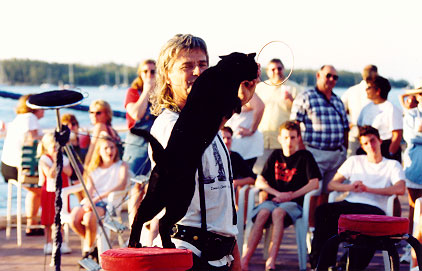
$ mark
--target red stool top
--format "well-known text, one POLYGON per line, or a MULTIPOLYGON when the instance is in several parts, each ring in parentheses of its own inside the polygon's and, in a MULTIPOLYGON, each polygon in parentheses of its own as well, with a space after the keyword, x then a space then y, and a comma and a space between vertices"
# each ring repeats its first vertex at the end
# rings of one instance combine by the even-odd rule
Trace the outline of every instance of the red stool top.
POLYGON ((193 264, 192 253, 190 250, 180 249, 169 249, 153 247, 146 247, 142 248, 120 248, 108 250, 101 254, 101 265, 103 270, 112 271, 122 270, 127 271, 151 270, 158 271, 165 271, 169 270, 176 271, 184 271, 190 269, 193 264))
POLYGON ((338 222, 338 232, 341 233, 346 231, 350 231, 357 232, 361 234, 372 236, 379 236, 402 235, 408 233, 409 220, 406 218, 378 215, 348 214, 350 215, 341 215, 338 222))

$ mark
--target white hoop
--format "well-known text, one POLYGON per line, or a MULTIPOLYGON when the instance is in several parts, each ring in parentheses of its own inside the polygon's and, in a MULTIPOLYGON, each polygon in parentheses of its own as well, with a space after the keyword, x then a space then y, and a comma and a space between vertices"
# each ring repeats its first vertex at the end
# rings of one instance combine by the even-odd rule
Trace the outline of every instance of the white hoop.
POLYGON ((282 82, 278 84, 269 84, 263 80, 260 80, 263 82, 268 85, 273 86, 280 86, 286 82, 288 80, 292 73, 294 68, 294 55, 293 51, 290 46, 286 43, 282 41, 271 41, 267 43, 266 43, 260 50, 257 56, 257 62, 260 62, 258 61, 262 51, 263 51, 265 47, 273 43, 281 43, 285 45, 290 51, 292 58, 292 63, 289 74, 288 74, 282 82))

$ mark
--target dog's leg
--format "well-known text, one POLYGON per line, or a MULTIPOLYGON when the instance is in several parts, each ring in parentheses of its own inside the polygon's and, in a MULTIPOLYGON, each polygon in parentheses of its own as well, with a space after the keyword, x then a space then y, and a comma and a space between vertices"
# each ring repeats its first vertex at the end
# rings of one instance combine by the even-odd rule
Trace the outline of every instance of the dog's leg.
MULTIPOLYGON (((170 206, 166 206, 166 214, 160 219, 159 224, 159 231, 163 247, 164 248, 174 248, 175 246, 171 241, 171 237, 170 237, 173 227, 178 221, 184 217, 187 211, 191 201, 192 197, 184 195, 186 197, 182 198, 174 199, 170 202, 177 202, 179 203, 170 206)), ((193 195, 193 190, 189 192, 193 195)))
MULTIPOLYGON (((168 215, 164 215, 159 221, 159 231, 162 243, 163 248, 175 248, 175 246, 171 241, 171 236, 170 238, 172 228, 175 223, 172 224, 169 220, 169 216, 168 215)), ((167 209, 166 212, 167 214, 167 209)))
POLYGON ((143 225, 145 222, 149 221, 157 215, 164 207, 163 201, 157 201, 157 196, 148 196, 148 192, 138 209, 136 215, 132 224, 130 238, 128 247, 133 247, 137 248, 142 247, 140 240, 141 233, 143 225))

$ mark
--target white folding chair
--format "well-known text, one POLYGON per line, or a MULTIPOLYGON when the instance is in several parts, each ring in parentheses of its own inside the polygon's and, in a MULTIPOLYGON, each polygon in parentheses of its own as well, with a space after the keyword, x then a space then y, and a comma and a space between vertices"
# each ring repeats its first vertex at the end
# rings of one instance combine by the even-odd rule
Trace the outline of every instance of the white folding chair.
MULTIPOLYGON (((108 204, 108 211, 105 215, 103 225, 104 223, 105 234, 110 237, 111 230, 121 233, 125 228, 121 224, 114 220, 112 220, 108 214, 114 212, 115 212, 121 223, 122 222, 121 213, 121 204, 123 198, 126 194, 126 190, 111 192, 108 197, 108 202, 112 204, 108 204)), ((78 192, 83 190, 82 184, 76 184, 62 189, 62 194, 63 206, 61 216, 61 221, 63 225, 64 233, 64 238, 65 242, 69 242, 69 225, 71 222, 71 217, 68 211, 68 201, 66 200, 70 194, 78 192)), ((97 245, 99 257, 105 250, 111 249, 102 230, 98 228, 97 233, 97 245)), ((119 234, 119 245, 123 247, 124 242, 121 236, 119 234)))

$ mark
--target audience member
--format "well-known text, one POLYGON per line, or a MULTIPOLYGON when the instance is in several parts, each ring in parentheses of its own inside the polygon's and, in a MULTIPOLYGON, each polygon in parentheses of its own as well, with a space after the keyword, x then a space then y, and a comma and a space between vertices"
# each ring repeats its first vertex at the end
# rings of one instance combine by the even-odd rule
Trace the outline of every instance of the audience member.
MULTIPOLYGON (((115 140, 111 138, 105 133, 101 133, 99 138, 96 139, 95 147, 92 158, 89 163, 87 168, 84 173, 85 180, 87 184, 87 188, 97 211, 100 216, 105 215, 107 203, 107 197, 111 192, 125 190, 127 183, 129 173, 127 164, 119 159, 119 157, 115 140)), ((97 250, 94 244, 96 239, 97 227, 97 220, 95 215, 92 211, 89 200, 86 198, 80 203, 81 207, 76 207, 72 209, 70 226, 76 233, 84 239, 83 249, 82 251, 85 258, 90 256, 98 259, 97 250)))
POLYGON ((256 176, 253 172, 252 169, 239 153, 235 152, 231 150, 232 142, 233 131, 230 127, 226 126, 221 129, 221 131, 223 140, 226 146, 229 151, 232 168, 233 176, 233 184, 235 189, 249 184, 254 185, 256 176))
MULTIPOLYGON (((343 201, 325 204, 318 207, 315 214, 315 228, 314 237, 312 241, 312 251, 310 255, 311 268, 315 268, 318 264, 318 270, 326 270, 330 267, 335 267, 336 261, 337 249, 330 251, 324 251, 329 254, 329 262, 318 262, 321 251, 324 244, 329 238, 337 234, 338 228, 338 220, 341 214, 373 214, 384 215, 386 211, 388 197, 391 195, 403 195, 405 191, 404 173, 401 166, 397 161, 384 158, 381 153, 381 145, 382 141, 377 130, 370 126, 359 127, 359 137, 362 148, 366 151, 366 155, 357 155, 349 157, 343 165, 338 170, 332 181, 329 183, 328 188, 335 191, 350 192, 343 201), (345 179, 351 183, 344 183, 345 179)), ((369 263, 372 258, 375 251, 370 249, 358 248, 349 248, 349 270, 363 270, 369 263)))
POLYGON ((328 183, 333 177, 340 166, 346 159, 346 150, 348 146, 348 134, 349 126, 344 106, 340 99, 333 91, 338 79, 337 71, 332 65, 325 65, 320 68, 316 75, 316 87, 303 92, 297 96, 293 103, 290 119, 300 122, 304 127, 304 132, 302 136, 306 149, 312 153, 319 167, 322 177, 322 192, 317 204, 315 204, 315 198, 312 199, 310 210, 310 226, 313 226, 313 214, 315 206, 328 202, 328 192, 327 187, 328 183))
MULTIPOLYGON (((41 205, 42 209, 41 218, 41 224, 45 226, 46 242, 44 246, 44 254, 51 254, 53 246, 52 243, 52 228, 54 223, 55 213, 55 197, 57 173, 57 154, 59 146, 54 137, 54 133, 47 133, 42 138, 37 149, 37 155, 39 158, 39 181, 38 185, 42 187, 41 198, 41 205)), ((62 180, 62 187, 67 187, 69 184, 68 177, 73 173, 69 161, 66 157, 63 157, 63 167, 61 176, 62 180)), ((63 242, 61 246, 61 253, 65 254, 71 252, 71 250, 67 243, 63 242)))
POLYGON ((401 111, 389 101, 387 100, 388 94, 391 89, 391 86, 388 80, 381 76, 377 76, 372 80, 368 80, 368 86, 366 90, 368 99, 372 101, 362 109, 358 119, 358 126, 370 125, 378 130, 382 141, 381 150, 383 156, 390 159, 394 159, 401 162, 401 144, 403 129, 403 119, 401 111))
MULTIPOLYGON (((111 139, 115 140, 116 143, 120 142, 120 138, 117 132, 113 129, 111 125, 112 117, 112 112, 111 107, 109 103, 103 100, 96 100, 91 103, 89 108, 90 118, 92 124, 94 125, 92 133, 91 142, 88 149, 85 159, 85 165, 89 164, 95 148, 96 143, 99 137, 100 133, 106 132, 111 139)), ((121 155, 121 153, 118 154, 121 155)))
MULTIPOLYGON (((129 129, 133 128, 137 128, 149 131, 156 117, 150 113, 150 105, 149 98, 155 87, 155 74, 156 68, 155 61, 149 59, 141 62, 138 68, 138 76, 133 82, 126 95, 125 103, 127 124, 129 129)), ((148 175, 150 168, 150 162, 148 156, 148 144, 143 138, 134 134, 129 131, 126 136, 123 157, 122 159, 128 164, 130 170, 135 176, 142 175, 148 175)), ((128 203, 129 223, 131 225, 137 209, 144 194, 144 184, 135 183, 130 192, 130 198, 128 203)))
POLYGON ((414 90, 421 89, 422 87, 422 79, 420 79, 416 81, 414 85, 414 89, 411 89, 400 95, 399 96, 399 101, 404 113, 405 113, 409 110, 418 106, 419 103, 415 95, 414 90))
POLYGON ((253 210, 252 219, 255 222, 250 233, 247 248, 241 262, 242 270, 248 270, 248 264, 261 238, 264 227, 273 224, 272 240, 272 244, 269 249, 269 257, 266 261, 266 265, 265 270, 275 270, 275 264, 279 248, 285 228, 292 224, 302 216, 302 209, 304 196, 306 193, 319 187, 318 181, 321 177, 319 169, 311 153, 305 150, 299 150, 299 146, 301 141, 300 126, 296 123, 292 121, 287 121, 280 126, 280 130, 278 138, 282 148, 273 151, 265 165, 262 174, 258 176, 256 183, 256 187, 265 191, 269 194, 268 200, 260 204, 253 210))
POLYGON ((369 79, 373 78, 378 75, 377 67, 374 65, 368 65, 363 68, 362 74, 362 81, 358 84, 351 87, 341 96, 341 99, 349 116, 349 124, 350 128, 348 142, 348 156, 355 155, 357 150, 360 146, 358 135, 359 133, 357 123, 358 118, 361 111, 363 107, 371 101, 367 97, 366 91, 368 78, 369 79))
MULTIPOLYGON (((240 270, 239 251, 235 239, 238 231, 234 221, 235 214, 233 192, 231 188, 230 179, 229 157, 226 153, 226 147, 218 134, 203 154, 202 161, 204 178, 212 180, 218 175, 220 189, 212 189, 216 186, 212 182, 204 184, 204 195, 206 218, 206 229, 215 236, 219 235, 224 239, 230 238, 233 242, 231 247, 222 244, 215 247, 215 251, 225 254, 221 259, 214 261, 209 261, 200 258, 202 242, 198 248, 195 241, 187 237, 201 230, 201 210, 198 189, 199 185, 198 178, 196 178, 195 194, 187 213, 177 224, 179 230, 183 229, 187 233, 186 235, 181 231, 176 232, 172 240, 176 247, 190 249, 193 253, 193 265, 192 270, 240 270), (222 158, 217 160, 216 156, 222 158)), ((159 114, 152 127, 151 132, 165 148, 172 129, 178 118, 180 110, 185 106, 186 100, 194 82, 208 67, 209 59, 205 42, 200 38, 187 34, 183 35, 179 34, 168 41, 161 50, 157 63, 157 87, 153 105, 153 113, 159 114)), ((243 97, 242 105, 248 102, 254 93, 257 80, 245 84, 241 84, 239 89, 240 97, 243 97)))
POLYGON ((89 133, 86 129, 80 128, 79 123, 74 114, 66 113, 61 116, 61 121, 62 125, 66 125, 70 129, 71 133, 69 142, 72 146, 76 154, 77 154, 81 161, 84 161, 90 142, 90 138, 89 133))
POLYGON ((403 156, 403 162, 406 179, 406 185, 408 190, 409 206, 409 233, 413 234, 413 217, 416 198, 422 197, 422 120, 422 87, 420 88, 407 91, 407 93, 415 96, 418 102, 418 106, 407 111, 405 114, 403 121, 403 137, 407 144, 407 147, 403 156))
POLYGON ((412 95, 405 93, 399 95, 399 102, 402 108, 403 112, 407 112, 406 111, 416 107, 418 104, 418 102, 415 96, 416 95, 412 95))
POLYGON ((289 119, 290 114, 293 101, 298 94, 303 91, 303 88, 295 82, 288 80, 282 84, 283 80, 285 80, 284 71, 284 65, 280 59, 275 58, 270 61, 267 66, 266 71, 269 79, 258 84, 256 90, 257 95, 260 97, 265 105, 265 109, 260 123, 257 129, 264 134, 264 154, 260 157, 258 159, 254 167, 254 173, 260 173, 267 159, 273 150, 281 148, 280 144, 277 139, 279 132, 278 130, 281 124, 289 119))
POLYGON ((242 106, 242 110, 240 114, 235 114, 227 121, 226 126, 230 127, 233 130, 231 147, 233 151, 239 154, 246 162, 251 169, 251 171, 258 157, 262 156, 264 147, 263 136, 261 132, 256 130, 261 120, 265 106, 261 99, 255 93, 250 101, 246 104, 242 106))
MULTIPOLYGON (((10 179, 18 180, 18 169, 21 165, 22 161, 22 147, 25 145, 33 145, 35 140, 39 140, 42 136, 42 134, 38 120, 44 116, 44 110, 35 110, 30 108, 25 104, 31 95, 24 95, 19 98, 16 110, 17 115, 13 121, 8 126, 7 133, 4 142, 1 160, 1 171, 6 183, 10 179)), ((38 224, 37 215, 40 206, 41 192, 41 188, 24 185, 22 187, 27 190, 27 193, 25 201, 25 209, 27 220, 26 235, 30 236, 35 235, 43 235, 44 231, 38 228, 31 229, 31 226, 38 224)))

